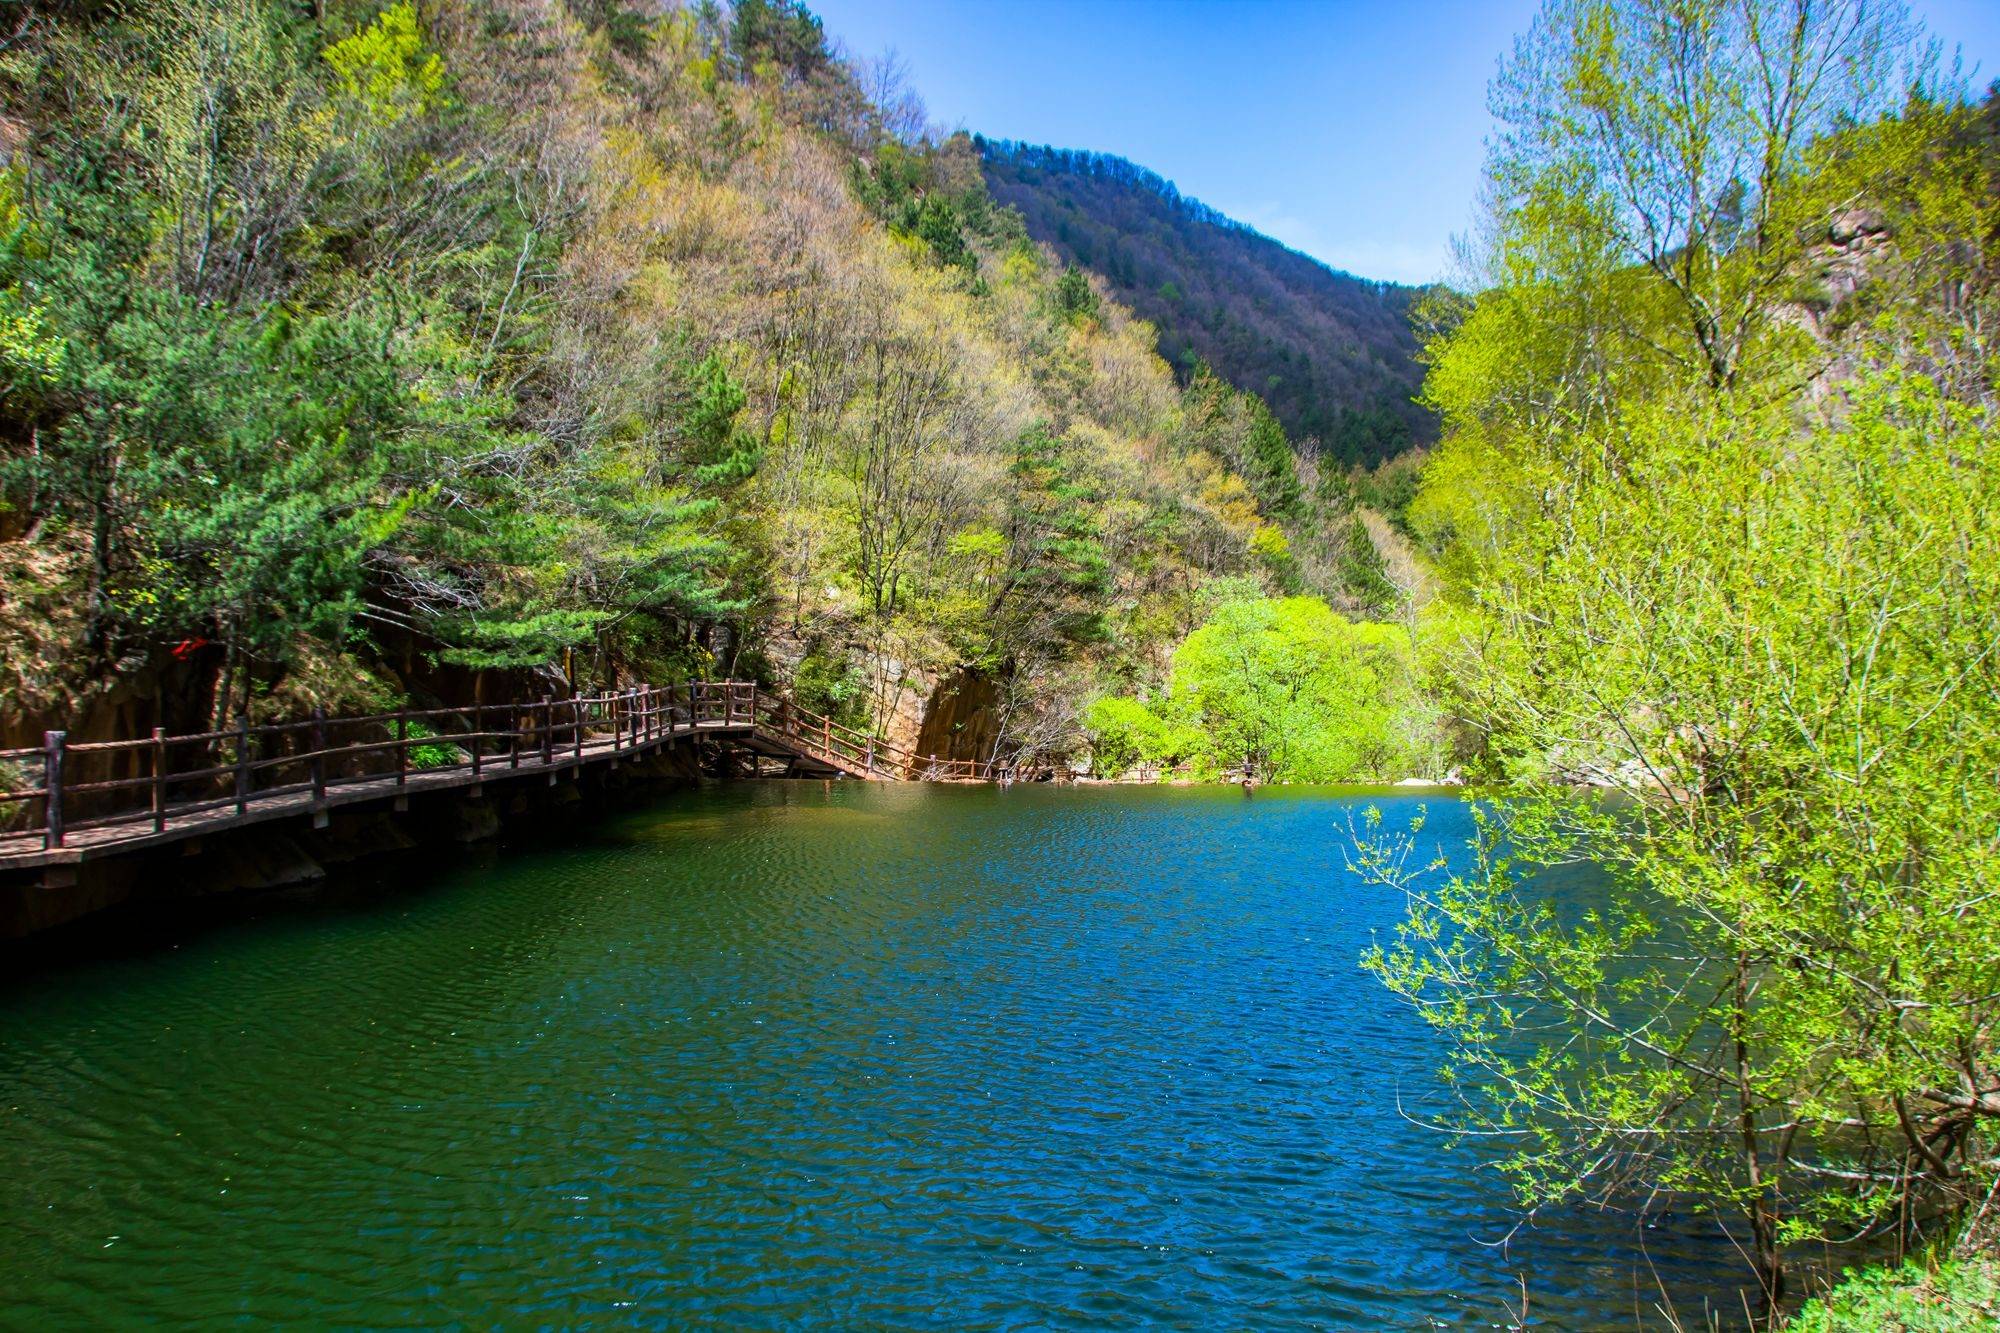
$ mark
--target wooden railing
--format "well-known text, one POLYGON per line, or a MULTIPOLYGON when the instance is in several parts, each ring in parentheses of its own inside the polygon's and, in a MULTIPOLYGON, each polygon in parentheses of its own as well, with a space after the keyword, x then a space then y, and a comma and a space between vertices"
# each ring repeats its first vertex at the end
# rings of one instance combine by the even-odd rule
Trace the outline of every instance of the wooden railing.
POLYGON ((967 781, 972 782, 1030 780, 1050 776, 1051 769, 1027 768, 1001 762, 929 757, 882 742, 876 737, 816 713, 798 708, 787 698, 758 689, 755 693, 755 718, 758 727, 782 738, 796 751, 859 776, 908 781, 967 781))
POLYGON ((727 681, 660 687, 646 685, 586 696, 333 718, 316 711, 308 720, 251 726, 245 717, 226 730, 169 736, 157 729, 146 739, 71 743, 61 731, 47 732, 43 747, 0 751, 0 860, 10 847, 62 848, 73 833, 129 829, 134 837, 165 834, 169 824, 206 816, 217 825, 248 814, 254 805, 288 799, 322 809, 330 791, 368 783, 390 795, 446 772, 467 784, 523 768, 554 769, 643 749, 708 727, 753 729, 795 754, 853 776, 895 780, 986 781, 1028 776, 1006 765, 918 756, 745 682, 727 681))

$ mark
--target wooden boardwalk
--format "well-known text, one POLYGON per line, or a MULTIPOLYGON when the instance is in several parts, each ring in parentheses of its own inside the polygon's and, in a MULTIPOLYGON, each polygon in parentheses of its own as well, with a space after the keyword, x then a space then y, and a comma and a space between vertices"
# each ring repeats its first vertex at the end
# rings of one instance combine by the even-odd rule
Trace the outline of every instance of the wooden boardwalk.
POLYGON ((323 826, 332 809, 387 801, 401 807, 410 795, 541 778, 550 784, 587 767, 632 762, 672 746, 710 738, 786 762, 789 773, 873 780, 994 781, 1016 776, 1004 765, 920 757, 805 709, 744 681, 630 689, 574 698, 304 721, 169 737, 159 732, 140 740, 69 744, 62 732, 49 733, 42 748, 0 751, 0 812, 0 872, 63 867, 269 821, 308 817, 323 826))

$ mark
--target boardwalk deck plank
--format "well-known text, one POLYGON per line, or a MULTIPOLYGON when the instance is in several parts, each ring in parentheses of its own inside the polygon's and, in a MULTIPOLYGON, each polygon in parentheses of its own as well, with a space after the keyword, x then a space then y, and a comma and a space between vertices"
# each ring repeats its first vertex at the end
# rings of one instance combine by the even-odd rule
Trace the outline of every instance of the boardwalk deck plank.
MULTIPOLYGON (((415 795, 508 783, 539 776, 548 781, 585 768, 640 758, 697 737, 733 741, 764 755, 787 758, 809 773, 867 780, 987 781, 1010 774, 994 764, 913 756, 742 682, 708 682, 661 691, 652 687, 587 698, 494 707, 514 729, 497 733, 483 729, 488 709, 439 710, 426 716, 471 714, 470 735, 408 736, 403 714, 327 721, 322 725, 379 726, 390 739, 258 761, 266 773, 284 764, 309 766, 323 785, 322 795, 308 782, 246 795, 239 811, 235 797, 214 793, 196 800, 165 804, 159 828, 148 809, 55 822, 61 840, 47 826, 0 833, 0 872, 68 867, 96 859, 201 839, 212 833, 415 795), (400 756, 393 770, 330 780, 324 777, 324 756, 359 752, 403 756, 416 744, 456 746, 464 757, 450 766, 413 768, 400 756), (477 765, 463 747, 467 743, 481 748, 477 765), (485 747, 505 741, 505 753, 488 753, 485 747)), ((98 756, 114 751, 159 753, 159 741, 80 745, 71 753, 98 756)), ((296 733, 297 727, 273 726, 254 732, 259 739, 296 733)), ((202 775, 169 773, 163 781, 179 784, 202 775)), ((64 782, 64 799, 90 786, 64 782)), ((167 744, 207 743, 201 738, 167 738, 167 744)), ((223 765, 205 771, 218 777, 231 771, 223 765)), ((165 791, 152 777, 140 781, 165 791)))

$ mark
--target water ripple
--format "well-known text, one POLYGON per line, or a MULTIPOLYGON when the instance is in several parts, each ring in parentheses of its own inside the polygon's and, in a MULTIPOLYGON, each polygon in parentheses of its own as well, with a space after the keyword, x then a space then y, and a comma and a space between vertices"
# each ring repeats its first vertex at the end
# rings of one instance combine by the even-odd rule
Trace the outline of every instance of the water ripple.
MULTIPOLYGON (((1477 1158, 1410 1124, 1396 1107, 1434 1090, 1435 1040, 1355 969, 1355 955, 1398 906, 1341 872, 1347 799, 1328 793, 911 789, 793 783, 696 792, 591 828, 575 846, 531 848, 361 898, 328 896, 121 958, 51 967, 0 989, 0 1324, 28 1325, 249 1320, 372 1325, 620 1323, 658 1326, 972 1328, 1493 1326, 1527 1276, 1538 1320, 1554 1327, 1633 1326, 1636 1238, 1612 1216, 1556 1217, 1505 1255, 1479 1243, 1507 1227, 1505 1192, 1477 1158)), ((1646 1238, 1684 1310, 1732 1300, 1734 1273, 1720 1239, 1692 1224, 1646 1238)), ((1431 829, 1451 841, 1461 815, 1433 810, 1431 829)))

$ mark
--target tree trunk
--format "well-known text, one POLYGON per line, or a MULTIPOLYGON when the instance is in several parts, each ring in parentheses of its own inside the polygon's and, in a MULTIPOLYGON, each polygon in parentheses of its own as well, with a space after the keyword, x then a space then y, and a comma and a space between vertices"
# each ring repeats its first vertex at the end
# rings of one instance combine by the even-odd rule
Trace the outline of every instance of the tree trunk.
POLYGON ((1786 1283, 1779 1241, 1778 1210, 1774 1179, 1767 1179, 1761 1158, 1756 1103, 1749 1076, 1750 1056, 1748 1037, 1750 959, 1740 952, 1736 960, 1735 999, 1731 1020, 1739 1114, 1740 1149, 1752 1198, 1748 1219, 1751 1227, 1751 1259, 1763 1300, 1760 1316, 1772 1328, 1778 1327, 1779 1305, 1786 1283))

